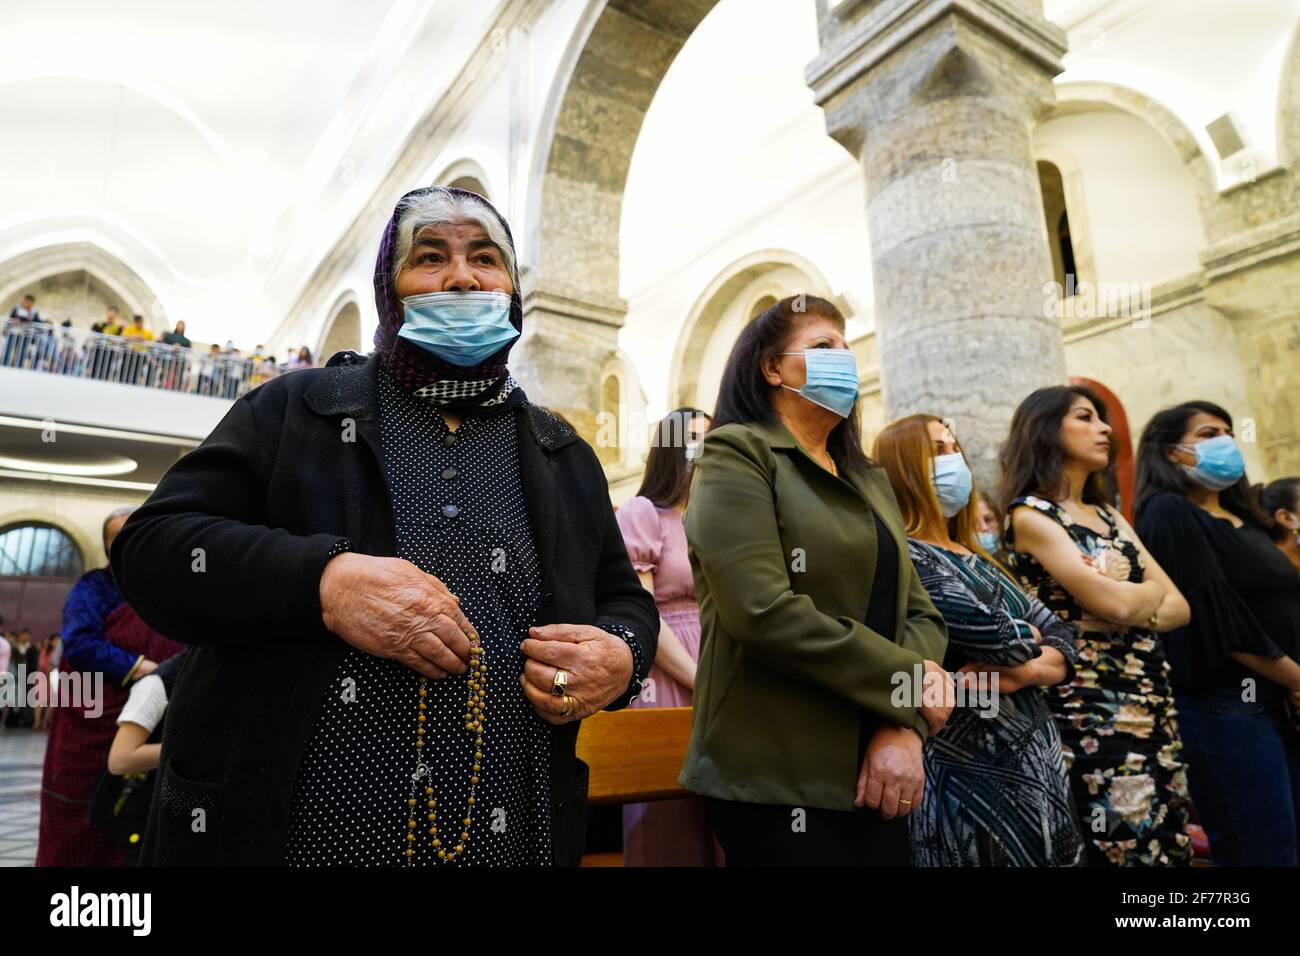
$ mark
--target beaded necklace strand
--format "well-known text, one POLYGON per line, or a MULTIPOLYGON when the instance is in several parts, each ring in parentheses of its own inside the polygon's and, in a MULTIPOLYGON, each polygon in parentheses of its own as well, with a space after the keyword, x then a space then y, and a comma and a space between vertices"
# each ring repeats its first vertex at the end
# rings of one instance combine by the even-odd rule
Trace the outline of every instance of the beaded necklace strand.
POLYGON ((459 839, 450 850, 442 844, 437 825, 436 797, 432 771, 424 758, 427 686, 428 679, 422 675, 419 679, 416 739, 417 767, 411 778, 411 787, 407 801, 408 811, 405 857, 408 865, 412 865, 416 843, 418 791, 422 780, 427 809, 428 835, 440 861, 450 863, 465 852, 469 838, 481 767, 488 669, 483 656, 484 651, 476 636, 471 639, 471 662, 467 675, 468 694, 465 717, 465 729, 474 734, 474 753, 467 806, 459 839))

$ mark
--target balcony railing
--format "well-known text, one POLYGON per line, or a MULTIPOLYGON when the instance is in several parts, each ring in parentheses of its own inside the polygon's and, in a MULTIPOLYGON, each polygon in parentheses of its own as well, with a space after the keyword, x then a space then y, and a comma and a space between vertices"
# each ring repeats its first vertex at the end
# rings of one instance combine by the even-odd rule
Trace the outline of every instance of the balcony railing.
POLYGON ((4 331, 0 366, 233 400, 284 370, 253 356, 216 355, 183 347, 31 322, 9 322, 4 331))

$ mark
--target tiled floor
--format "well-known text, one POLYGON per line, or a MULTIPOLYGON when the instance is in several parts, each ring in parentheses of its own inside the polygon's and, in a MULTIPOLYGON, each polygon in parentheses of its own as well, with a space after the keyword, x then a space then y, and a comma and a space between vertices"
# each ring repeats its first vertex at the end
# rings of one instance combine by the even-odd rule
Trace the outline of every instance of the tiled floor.
POLYGON ((39 818, 39 794, 47 732, 24 729, 5 729, 0 726, 0 867, 33 866, 36 852, 39 818))

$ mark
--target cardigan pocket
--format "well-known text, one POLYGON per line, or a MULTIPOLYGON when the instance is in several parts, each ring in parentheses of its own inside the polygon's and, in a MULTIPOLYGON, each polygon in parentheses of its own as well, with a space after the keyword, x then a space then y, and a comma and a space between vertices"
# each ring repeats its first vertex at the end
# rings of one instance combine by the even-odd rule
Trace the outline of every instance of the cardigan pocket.
POLYGON ((221 850, 222 843, 221 809, 224 804, 226 788, 224 784, 195 781, 177 771, 175 759, 169 759, 164 763, 155 799, 159 800, 157 838, 161 846, 153 854, 167 865, 215 865, 223 862, 221 850))

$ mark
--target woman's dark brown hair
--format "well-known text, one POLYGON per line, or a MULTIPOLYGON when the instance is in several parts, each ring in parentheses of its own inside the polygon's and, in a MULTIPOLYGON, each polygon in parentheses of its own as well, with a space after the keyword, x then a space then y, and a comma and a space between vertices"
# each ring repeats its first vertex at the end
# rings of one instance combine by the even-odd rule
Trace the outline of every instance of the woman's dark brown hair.
POLYGON ((1277 510, 1285 510, 1300 515, 1300 477, 1286 477, 1275 481, 1266 486, 1257 484, 1254 489, 1263 511, 1274 523, 1271 533, 1275 540, 1280 541, 1295 533, 1276 521, 1275 515, 1277 510))
POLYGON ((697 416, 707 420, 711 417, 702 410, 691 407, 681 407, 671 412, 655 426, 642 483, 636 496, 645 497, 659 507, 671 507, 684 499, 688 493, 692 470, 686 458, 686 444, 689 437, 692 419, 697 416))
MULTIPOLYGON (((995 510, 1007 516, 1012 501, 1021 496, 1034 495, 1054 500, 1060 495, 1067 455, 1060 437, 1062 423, 1076 399, 1082 397, 1091 402, 1101 420, 1108 423, 1107 407, 1100 397, 1089 388, 1079 385, 1045 387, 1035 390, 1021 402, 1013 415, 1008 436, 1000 450, 1001 482, 996 498, 995 510)), ((1114 505, 1112 475, 1116 448, 1111 444, 1109 465, 1088 475, 1081 500, 1092 505, 1114 505)))
MULTIPOLYGON (((827 300, 816 296, 802 295, 783 299, 756 317, 742 330, 729 356, 722 379, 713 427, 736 423, 770 425, 778 419, 772 403, 773 387, 767 382, 762 367, 765 360, 787 350, 787 345, 804 322, 814 316, 830 320, 843 332, 846 322, 837 308, 827 300)), ((848 416, 833 429, 827 439, 827 449, 838 468, 848 473, 864 471, 873 466, 862 448, 858 406, 856 401, 848 416)))
MULTIPOLYGON (((1231 431, 1233 424, 1230 414, 1220 406, 1211 402, 1198 400, 1186 402, 1157 412, 1143 429, 1137 452, 1137 483, 1135 511, 1140 513, 1144 505, 1154 494, 1170 492, 1186 496, 1196 485, 1181 467, 1167 458, 1170 446, 1181 443, 1190 419, 1201 413, 1221 419, 1231 431)), ((1219 500, 1223 507, 1247 523, 1272 534, 1275 522, 1263 509, 1244 472, 1237 482, 1219 492, 1219 500)))

